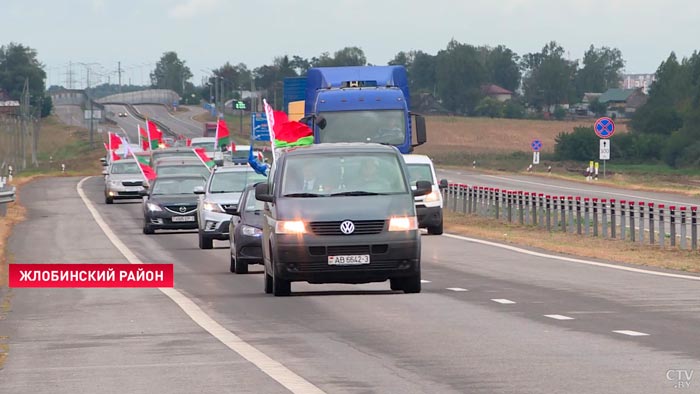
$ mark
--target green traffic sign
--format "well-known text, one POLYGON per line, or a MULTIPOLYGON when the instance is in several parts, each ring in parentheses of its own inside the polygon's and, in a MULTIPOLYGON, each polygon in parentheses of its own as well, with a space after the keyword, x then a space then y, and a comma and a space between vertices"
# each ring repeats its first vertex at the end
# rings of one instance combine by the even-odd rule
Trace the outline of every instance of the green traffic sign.
POLYGON ((246 109, 245 103, 241 101, 237 101, 235 104, 235 109, 244 110, 246 109))

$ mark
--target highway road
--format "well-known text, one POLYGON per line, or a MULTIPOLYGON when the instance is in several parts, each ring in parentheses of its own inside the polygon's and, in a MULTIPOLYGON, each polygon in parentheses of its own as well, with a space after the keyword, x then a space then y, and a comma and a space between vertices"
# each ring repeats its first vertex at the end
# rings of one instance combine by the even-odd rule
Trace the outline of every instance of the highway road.
POLYGON ((177 134, 183 134, 189 138, 202 136, 203 124, 192 119, 193 117, 206 111, 199 107, 189 106, 190 111, 180 112, 173 114, 168 111, 164 105, 136 105, 137 110, 145 116, 158 120, 177 134))
POLYGON ((117 127, 121 132, 120 134, 126 133, 132 143, 138 143, 138 136, 137 125, 140 124, 145 127, 145 123, 132 115, 124 105, 106 105, 105 107, 109 117, 117 123, 117 127), (127 113, 127 117, 118 117, 117 114, 121 112, 127 113))
MULTIPOLYGON (((279 298, 264 294, 261 271, 239 276, 228 272, 228 249, 218 242, 213 250, 198 250, 196 233, 174 232, 143 236, 140 202, 104 205, 100 177, 90 178, 79 184, 80 178, 41 178, 20 191, 20 199, 28 209, 28 220, 16 226, 7 246, 15 262, 33 263, 64 262, 99 263, 135 261, 175 264, 175 291, 153 289, 13 289, 9 314, 0 323, 0 336, 8 336, 9 356, 0 375, 2 393, 144 392, 155 393, 225 392, 430 393, 646 393, 678 392, 674 370, 700 371, 700 277, 673 277, 623 266, 552 257, 448 235, 423 237, 423 293, 410 295, 389 291, 387 282, 360 286, 292 284, 293 297, 279 298)), ((697 392, 698 381, 688 381, 692 392, 697 392)))

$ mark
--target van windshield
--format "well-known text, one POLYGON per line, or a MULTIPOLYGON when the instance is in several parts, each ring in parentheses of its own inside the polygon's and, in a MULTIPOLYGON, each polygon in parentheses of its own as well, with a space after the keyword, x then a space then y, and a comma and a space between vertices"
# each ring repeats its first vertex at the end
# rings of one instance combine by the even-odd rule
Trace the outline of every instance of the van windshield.
POLYGON ((416 186, 416 181, 427 181, 433 184, 435 183, 432 174, 431 166, 428 164, 407 164, 410 182, 411 182, 411 186, 416 186))
POLYGON ((368 153, 351 154, 340 152, 336 154, 310 155, 289 156, 286 162, 283 175, 282 190, 282 196, 299 197, 318 197, 349 196, 383 194, 399 194, 407 192, 407 187, 399 160, 395 155, 383 153, 374 154, 368 153))

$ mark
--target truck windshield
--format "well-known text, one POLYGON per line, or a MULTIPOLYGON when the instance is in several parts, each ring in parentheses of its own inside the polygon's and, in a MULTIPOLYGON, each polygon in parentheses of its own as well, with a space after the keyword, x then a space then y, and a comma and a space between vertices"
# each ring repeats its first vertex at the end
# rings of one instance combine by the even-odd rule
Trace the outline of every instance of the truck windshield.
POLYGON ((404 112, 400 110, 373 110, 369 111, 358 111, 324 112, 320 114, 326 119, 326 127, 318 131, 320 143, 353 142, 370 142, 399 145, 404 143, 406 136, 406 126, 404 112))
POLYGON ((407 192, 407 187, 398 158, 394 155, 383 153, 361 153, 353 154, 340 152, 336 154, 325 154, 321 157, 314 155, 301 155, 287 158, 283 175, 282 195, 293 197, 315 197, 356 196, 372 194, 399 194, 407 192))

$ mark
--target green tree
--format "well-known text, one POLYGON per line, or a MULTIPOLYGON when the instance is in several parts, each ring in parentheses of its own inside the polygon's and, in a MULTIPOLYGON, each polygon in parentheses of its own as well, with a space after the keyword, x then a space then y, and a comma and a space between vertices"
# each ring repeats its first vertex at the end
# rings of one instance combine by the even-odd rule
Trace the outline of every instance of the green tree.
POLYGON ((598 139, 592 127, 575 127, 572 132, 561 132, 555 139, 555 157, 559 160, 565 160, 586 161, 594 159, 598 154, 598 139))
POLYGON ((470 45, 460 43, 452 39, 448 44, 446 49, 438 52, 436 62, 436 73, 437 89, 444 105, 449 110, 457 113, 468 114, 472 112, 481 98, 480 86, 487 80, 487 73, 479 58, 479 54, 476 48, 470 45))
POLYGON ((564 58, 564 49, 553 40, 542 48, 540 53, 531 53, 524 55, 521 64, 525 72, 523 84, 524 94, 527 103, 532 107, 548 109, 555 105, 571 102, 575 99, 575 91, 574 80, 578 64, 564 58))
POLYGON ((45 85, 46 74, 43 68, 44 66, 38 61, 36 50, 21 44, 11 43, 0 47, 0 89, 4 90, 13 100, 20 100, 24 88, 25 80, 28 80, 30 99, 30 105, 34 108, 33 112, 48 115, 49 111, 42 110, 43 105, 50 105, 50 99, 47 104, 44 104, 45 85))
POLYGON ((618 87, 622 75, 621 72, 625 65, 620 49, 607 47, 595 48, 592 44, 589 49, 585 52, 582 62, 582 66, 576 76, 577 97, 581 97, 585 92, 603 92, 610 88, 618 87))
POLYGON ((367 65, 367 60, 365 55, 362 49, 358 47, 346 47, 339 50, 334 53, 334 64, 337 66, 362 66, 367 65))
POLYGON ((186 83, 193 75, 188 67, 186 66, 184 61, 179 59, 175 51, 170 51, 164 53, 160 59, 156 64, 154 71, 150 73, 151 83, 154 88, 165 89, 170 89, 176 92, 182 97, 186 88, 186 83))
POLYGON ((514 92, 519 88, 521 79, 521 71, 519 65, 519 57, 512 50, 502 45, 500 45, 495 48, 487 48, 487 52, 484 65, 488 73, 490 82, 497 85, 514 92))
POLYGON ((595 99, 589 103, 589 110, 595 114, 597 116, 604 116, 607 112, 607 106, 605 103, 601 103, 597 98, 595 99))

